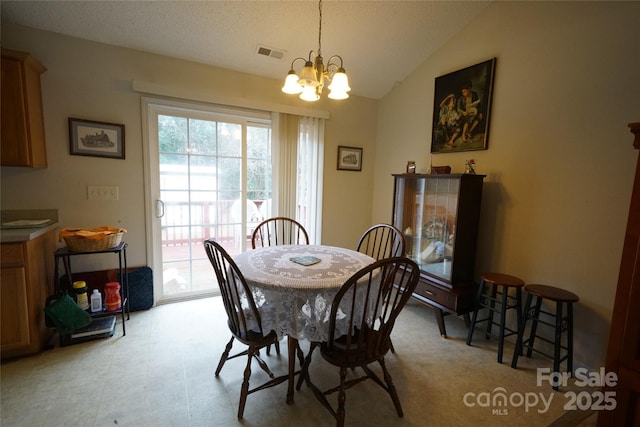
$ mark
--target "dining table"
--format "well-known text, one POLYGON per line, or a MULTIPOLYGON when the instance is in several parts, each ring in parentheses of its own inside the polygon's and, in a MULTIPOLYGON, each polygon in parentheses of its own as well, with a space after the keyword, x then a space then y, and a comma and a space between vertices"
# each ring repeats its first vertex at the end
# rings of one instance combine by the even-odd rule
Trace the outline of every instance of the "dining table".
MULTIPOLYGON (((249 250, 233 257, 251 290, 255 302, 260 312, 263 331, 275 331, 279 339, 288 338, 288 368, 289 372, 287 398, 287 403, 293 403, 294 393, 295 359, 299 346, 299 340, 307 340, 311 342, 326 342, 329 335, 329 317, 334 297, 348 278, 361 269, 375 262, 374 258, 351 249, 324 245, 276 245, 249 250)), ((349 308, 339 307, 342 311, 349 308)))

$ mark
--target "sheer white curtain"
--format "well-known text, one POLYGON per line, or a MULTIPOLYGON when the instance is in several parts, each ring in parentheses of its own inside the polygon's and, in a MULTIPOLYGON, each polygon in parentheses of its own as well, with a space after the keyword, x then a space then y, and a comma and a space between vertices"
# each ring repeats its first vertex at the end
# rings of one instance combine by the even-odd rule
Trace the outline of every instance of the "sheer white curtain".
POLYGON ((321 244, 322 217, 323 174, 324 132, 325 119, 309 117, 299 117, 298 153, 297 155, 298 163, 297 171, 298 179, 296 195, 298 210, 298 217, 306 227, 311 244, 321 244))
POLYGON ((294 218, 303 224, 308 233, 311 244, 320 244, 322 225, 322 200, 324 133, 325 120, 320 118, 306 117, 274 112, 274 140, 272 157, 275 161, 273 178, 274 192, 273 202, 277 215, 294 218))
POLYGON ((274 133, 275 137, 272 145, 273 153, 272 158, 275 164, 273 166, 273 176, 274 198, 273 203, 274 211, 279 216, 285 216, 291 218, 296 218, 297 206, 296 196, 297 178, 297 157, 298 133, 299 123, 298 116, 281 113, 275 113, 278 117, 272 122, 277 123, 277 132, 274 133))

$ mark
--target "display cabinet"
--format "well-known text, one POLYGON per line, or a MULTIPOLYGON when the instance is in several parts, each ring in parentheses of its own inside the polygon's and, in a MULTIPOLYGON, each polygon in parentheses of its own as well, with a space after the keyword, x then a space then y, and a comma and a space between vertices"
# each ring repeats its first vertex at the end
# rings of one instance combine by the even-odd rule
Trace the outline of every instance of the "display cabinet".
POLYGON ((468 313, 472 310, 476 288, 474 277, 475 260, 484 175, 466 174, 394 174, 395 183, 393 213, 393 225, 402 230, 405 238, 406 256, 416 261, 421 270, 421 278, 413 297, 435 308, 441 335, 447 336, 443 317, 447 314, 463 315, 468 323, 468 313))

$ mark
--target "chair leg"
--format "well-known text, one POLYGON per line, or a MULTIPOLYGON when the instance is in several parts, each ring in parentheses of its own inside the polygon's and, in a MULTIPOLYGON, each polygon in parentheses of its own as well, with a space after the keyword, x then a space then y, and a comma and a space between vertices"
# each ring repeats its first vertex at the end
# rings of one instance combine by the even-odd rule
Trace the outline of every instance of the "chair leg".
POLYGON ((237 415, 238 419, 242 419, 249 388, 249 379, 251 375, 251 367, 252 359, 254 355, 254 350, 251 346, 248 350, 247 364, 244 371, 244 375, 243 382, 241 387, 241 391, 238 411, 237 415))
POLYGON ((343 427, 345 420, 345 404, 346 400, 345 383, 346 376, 347 370, 345 367, 340 367, 340 387, 338 395, 338 405, 336 413, 337 427, 343 427))
POLYGON ((261 369, 267 373, 271 379, 275 378, 275 375, 271 372, 266 363, 261 357, 258 349, 256 349, 250 353, 249 361, 250 359, 250 362, 252 357, 256 359, 261 369))
POLYGON ((393 383, 392 378, 387 369, 383 358, 378 361, 381 366, 383 373, 383 377, 385 382, 387 386, 387 390, 389 393, 396 409, 397 413, 399 417, 403 417, 403 410, 394 384, 393 383))
POLYGON ((223 366, 228 358, 234 339, 233 335, 230 340, 226 346, 220 359, 216 370, 215 372, 215 376, 218 377, 220 372, 221 371, 223 366))
MULTIPOLYGON (((280 355, 280 349, 279 342, 275 342, 274 345, 276 352, 277 355, 280 355)), ((266 353, 268 357, 269 356, 271 352, 271 344, 269 344, 266 349, 266 353)))
MULTIPOLYGON (((307 370, 303 372, 307 385, 311 390, 318 401, 330 412, 333 417, 337 419, 337 414, 335 410, 326 398, 325 394, 329 394, 321 390, 312 382, 307 370)), ((319 344, 312 342, 312 347, 309 354, 305 359, 305 364, 307 367, 311 360, 310 355, 313 349, 319 344)), ((298 383, 298 390, 301 383, 302 375, 298 383)), ((335 389, 332 390, 335 391, 335 389)))
POLYGON ((310 383, 308 371, 308 367, 310 366, 312 355, 313 352, 318 345, 319 344, 315 342, 311 342, 309 351, 302 364, 301 372, 295 389, 300 390, 302 383, 304 380, 309 388, 310 387, 310 383))

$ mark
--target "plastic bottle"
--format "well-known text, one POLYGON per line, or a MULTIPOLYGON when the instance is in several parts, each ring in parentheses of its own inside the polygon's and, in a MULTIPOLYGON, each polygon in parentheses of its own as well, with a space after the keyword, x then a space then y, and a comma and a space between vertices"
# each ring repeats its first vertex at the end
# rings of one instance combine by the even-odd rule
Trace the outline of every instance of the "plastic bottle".
POLYGON ((87 294, 87 287, 85 281, 77 281, 73 283, 73 290, 76 296, 76 301, 78 306, 83 310, 89 309, 89 304, 87 294))
POLYGON ((94 289, 92 294, 91 297, 91 312, 94 313, 98 313, 102 311, 102 298, 101 294, 98 289, 94 289))
POLYGON ((110 282, 105 285, 105 301, 106 311, 111 312, 116 311, 121 309, 120 282, 110 282))

